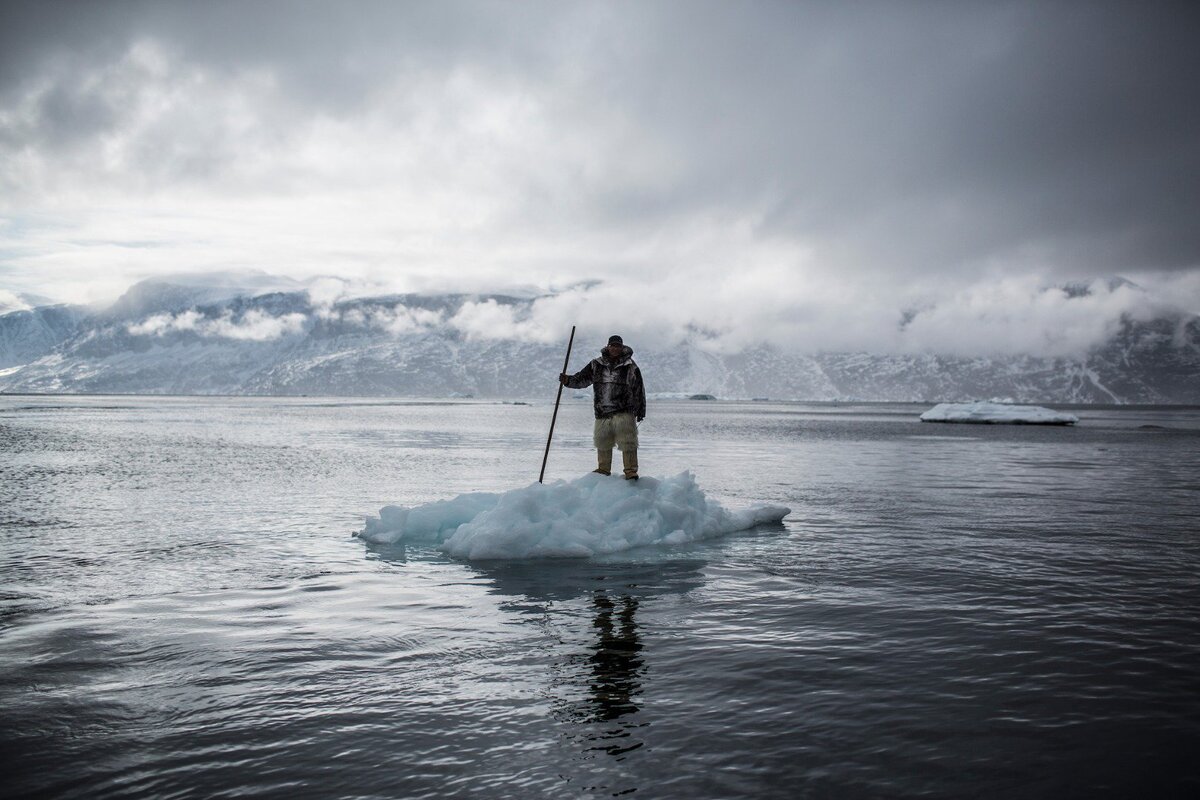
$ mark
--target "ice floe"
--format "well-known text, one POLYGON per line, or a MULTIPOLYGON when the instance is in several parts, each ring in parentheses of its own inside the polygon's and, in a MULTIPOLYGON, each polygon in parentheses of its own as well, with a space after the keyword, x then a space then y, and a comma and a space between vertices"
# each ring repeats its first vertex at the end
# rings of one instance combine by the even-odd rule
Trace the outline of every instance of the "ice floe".
POLYGON ((1017 424, 1069 425, 1079 421, 1077 416, 1038 406, 1004 404, 988 402, 976 402, 972 403, 941 403, 920 416, 921 421, 928 422, 977 423, 992 424, 1002 423, 1017 424))
POLYGON ((667 478, 642 477, 638 482, 590 473, 574 480, 532 485, 502 493, 473 493, 414 507, 386 506, 377 517, 368 518, 359 536, 372 543, 420 542, 435 544, 449 555, 466 560, 587 557, 654 545, 677 545, 703 540, 769 523, 779 523, 791 510, 781 506, 760 506, 735 512, 706 497, 689 471, 667 478))

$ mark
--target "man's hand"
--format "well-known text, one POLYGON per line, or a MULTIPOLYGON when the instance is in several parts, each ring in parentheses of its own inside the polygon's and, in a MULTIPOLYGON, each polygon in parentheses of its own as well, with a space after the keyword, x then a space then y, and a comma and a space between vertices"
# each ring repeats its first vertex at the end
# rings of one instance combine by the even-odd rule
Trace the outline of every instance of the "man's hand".
POLYGON ((566 386, 568 381, 569 376, 565 373, 560 373, 559 379, 560 385, 566 386))

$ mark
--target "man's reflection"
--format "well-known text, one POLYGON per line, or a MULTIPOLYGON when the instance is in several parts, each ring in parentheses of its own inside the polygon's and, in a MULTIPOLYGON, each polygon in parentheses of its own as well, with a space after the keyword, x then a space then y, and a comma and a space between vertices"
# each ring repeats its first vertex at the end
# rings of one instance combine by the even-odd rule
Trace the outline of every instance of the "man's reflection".
POLYGON ((640 674, 644 665, 640 655, 643 646, 639 639, 635 617, 639 601, 627 595, 620 595, 616 604, 605 592, 598 592, 593 595, 594 618, 593 625, 599 637, 589 659, 592 672, 588 702, 591 721, 600 722, 610 721, 639 710, 635 700, 641 690, 640 674))
POLYGON ((639 710, 647 673, 642 632, 637 616, 642 603, 651 598, 684 594, 703 585, 704 559, 677 558, 668 560, 613 562, 587 560, 496 562, 475 567, 494 593, 503 598, 499 606, 527 622, 544 626, 548 649, 552 714, 572 726, 566 735, 584 745, 586 763, 599 751, 621 761, 627 753, 643 747, 644 729, 650 724, 639 710), (582 622, 590 617, 590 627, 582 622))

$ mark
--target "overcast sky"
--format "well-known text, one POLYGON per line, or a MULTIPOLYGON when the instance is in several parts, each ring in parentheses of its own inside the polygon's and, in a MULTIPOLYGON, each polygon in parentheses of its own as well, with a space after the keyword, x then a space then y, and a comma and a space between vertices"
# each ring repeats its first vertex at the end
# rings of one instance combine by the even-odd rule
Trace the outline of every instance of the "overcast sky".
POLYGON ((487 318, 486 329, 551 339, 575 321, 671 338, 690 331, 726 348, 762 340, 807 348, 930 349, 949 342, 961 351, 1065 352, 1095 342, 1125 313, 1151 314, 1171 305, 1200 312, 1200 15, 1195 4, 1072 2, 445 2, 6 2, 0 3, 0 302, 22 292, 73 302, 112 299, 137 279, 170 273, 256 270, 300 281, 331 275, 319 291, 566 289, 531 327, 487 318), (1092 297, 1071 299, 1048 286, 1117 275, 1132 279, 1146 291, 1097 284, 1092 297))

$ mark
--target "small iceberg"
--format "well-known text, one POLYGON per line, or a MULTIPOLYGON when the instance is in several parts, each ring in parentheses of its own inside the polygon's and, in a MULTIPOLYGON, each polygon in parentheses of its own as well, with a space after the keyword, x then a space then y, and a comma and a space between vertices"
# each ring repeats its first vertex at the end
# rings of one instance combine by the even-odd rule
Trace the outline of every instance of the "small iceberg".
POLYGON ((941 403, 919 416, 921 421, 930 422, 1000 424, 1072 425, 1079 421, 1075 415, 1059 412, 1039 406, 1013 405, 988 402, 976 402, 972 403, 941 403))
POLYGON ((704 540, 770 523, 779 523, 791 510, 781 506, 761 506, 734 512, 707 498, 689 471, 669 478, 643 477, 637 482, 591 473, 574 480, 532 485, 502 493, 472 493, 415 507, 385 506, 357 535, 371 543, 421 542, 435 545, 452 557, 468 560, 556 558, 584 558, 654 545, 677 545, 704 540))

